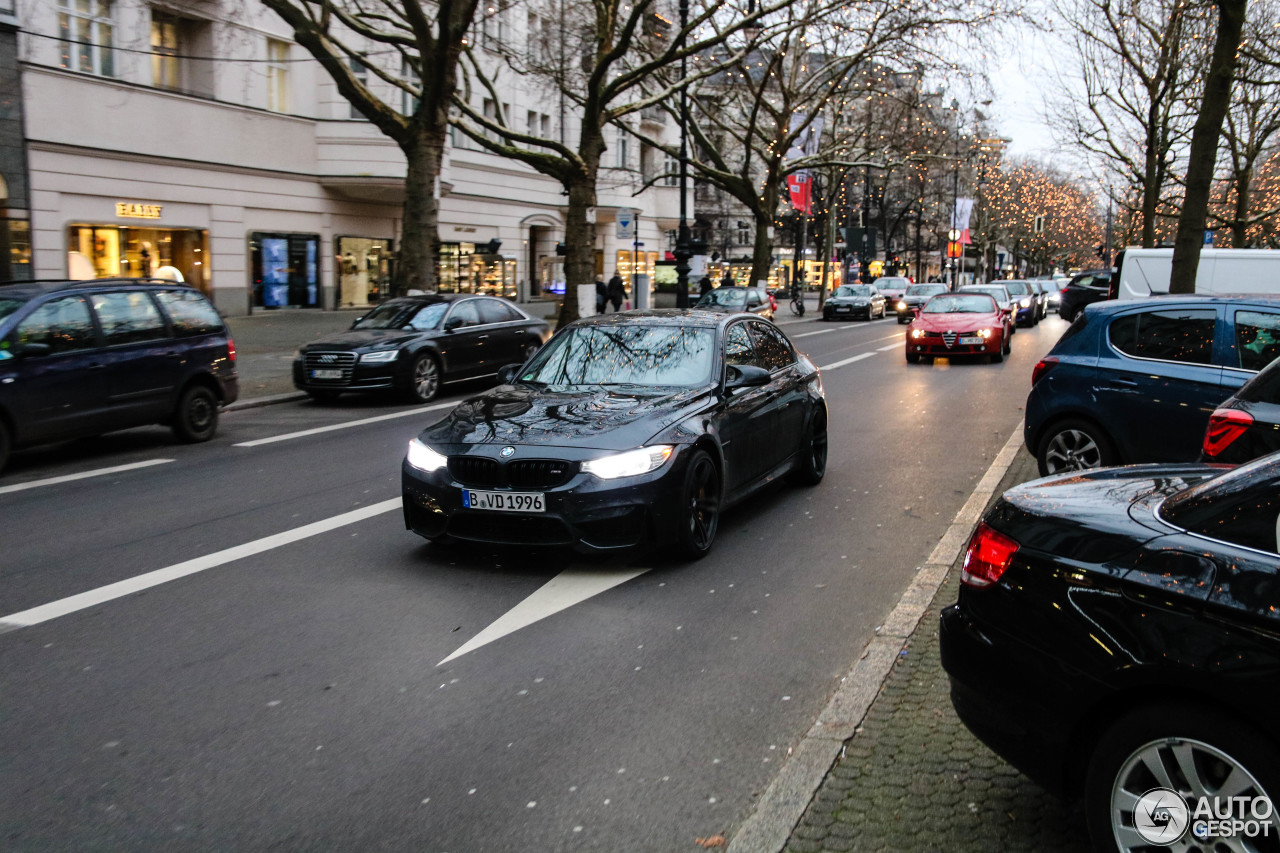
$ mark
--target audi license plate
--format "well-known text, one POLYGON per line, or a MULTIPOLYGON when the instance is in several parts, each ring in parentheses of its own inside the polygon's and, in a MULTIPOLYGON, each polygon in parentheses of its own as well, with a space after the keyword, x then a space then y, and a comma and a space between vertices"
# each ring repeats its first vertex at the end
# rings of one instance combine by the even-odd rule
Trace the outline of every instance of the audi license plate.
POLYGON ((343 376, 343 371, 340 369, 315 369, 310 372, 313 379, 341 379, 343 376))
POLYGON ((838 312, 847 312, 851 310, 851 306, 837 306, 835 310, 838 312))
POLYGON ((984 343, 985 339, 979 336, 972 336, 970 337, 963 337, 959 338, 959 343, 963 345, 980 345, 984 343))
POLYGON ((546 511, 545 498, 543 493, 527 493, 480 491, 462 489, 463 506, 472 509, 501 511, 534 512, 542 513, 546 511))

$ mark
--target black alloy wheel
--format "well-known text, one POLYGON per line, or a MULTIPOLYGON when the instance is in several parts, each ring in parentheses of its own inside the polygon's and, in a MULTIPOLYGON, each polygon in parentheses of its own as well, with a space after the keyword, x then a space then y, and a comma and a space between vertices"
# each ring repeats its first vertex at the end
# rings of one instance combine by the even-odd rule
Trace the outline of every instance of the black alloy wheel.
POLYGON ((175 409, 172 420, 172 430, 179 440, 186 443, 196 443, 210 440, 215 435, 218 419, 218 405, 212 391, 204 386, 197 385, 187 388, 181 395, 175 409))
POLYGON ((411 367, 409 377, 408 396, 411 401, 419 403, 425 403, 434 399, 440 388, 440 371, 438 363, 430 353, 421 353, 414 361, 411 367))
POLYGON ((681 557, 692 560, 701 559, 711 550, 717 532, 721 498, 721 481, 719 472, 707 451, 699 449, 694 451, 685 473, 682 503, 683 516, 676 548, 681 557))
POLYGON ((790 473, 790 478, 793 483, 800 486, 814 486, 820 483, 824 477, 828 458, 828 437, 825 414, 821 411, 816 411, 813 416, 807 438, 798 450, 796 465, 790 473))
POLYGON ((1045 433, 1039 445, 1037 456, 1039 471, 1042 476, 1071 471, 1087 470, 1117 464, 1109 439, 1097 427, 1086 421, 1078 419, 1067 419, 1053 424, 1045 433))

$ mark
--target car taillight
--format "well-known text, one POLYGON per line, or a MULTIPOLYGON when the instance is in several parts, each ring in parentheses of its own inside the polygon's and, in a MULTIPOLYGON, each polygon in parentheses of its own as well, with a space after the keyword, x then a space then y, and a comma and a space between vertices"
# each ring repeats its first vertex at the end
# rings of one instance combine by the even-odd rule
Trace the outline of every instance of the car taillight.
POLYGON ((1238 409, 1222 408, 1212 412, 1206 431, 1203 444, 1204 457, 1213 458, 1220 454, 1254 424, 1254 418, 1247 412, 1238 409))
POLYGON ((979 524, 970 540, 963 564, 961 582, 973 588, 986 588, 997 582, 1008 568, 1019 547, 1017 542, 995 530, 984 522, 979 524))
POLYGON ((228 337, 228 358, 229 362, 234 363, 236 360, 236 347, 232 338, 228 337))
POLYGON ((1049 356, 1040 360, 1033 369, 1031 383, 1033 386, 1055 366, 1059 363, 1056 357, 1049 356))

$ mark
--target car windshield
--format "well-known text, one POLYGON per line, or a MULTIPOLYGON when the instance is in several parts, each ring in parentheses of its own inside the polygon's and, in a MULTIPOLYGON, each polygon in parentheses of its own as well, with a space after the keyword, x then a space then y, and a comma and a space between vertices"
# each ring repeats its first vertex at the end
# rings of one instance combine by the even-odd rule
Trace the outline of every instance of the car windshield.
POLYGON ((410 325, 419 330, 435 328, 448 307, 448 303, 441 302, 424 305, 417 303, 392 303, 381 304, 359 320, 352 328, 362 330, 400 329, 410 325))
POLYGON ((947 286, 938 284, 922 284, 920 285, 913 285, 906 290, 905 295, 916 296, 929 296, 947 292, 947 286))
POLYGON ((870 287, 865 285, 855 286, 844 285, 838 288, 834 295, 838 297, 869 297, 871 293, 870 287))
POLYGON ((0 298, 0 320, 8 316, 13 313, 25 303, 25 301, 16 299, 0 298))
POLYGON ((743 307, 746 301, 746 290, 742 288, 723 287, 711 291, 701 298, 695 307, 732 307, 736 308, 743 307))
POLYGON ((995 300, 997 304, 1003 306, 1008 303, 1008 293, 1002 285, 1000 288, 981 288, 979 287, 965 288, 965 292, 987 294, 995 300))
POLYGON ((962 313, 994 313, 996 309, 994 301, 989 295, 976 294, 953 294, 934 296, 923 308, 921 312, 931 314, 962 313))
POLYGON ((900 289, 905 287, 907 283, 906 279, 902 278, 882 278, 876 280, 873 284, 882 289, 888 288, 893 289, 900 289))
POLYGON ((629 385, 663 387, 684 387, 705 384, 711 380, 715 349, 715 332, 713 328, 678 325, 601 324, 569 327, 552 338, 520 376, 521 381, 557 388, 605 385, 629 385))
POLYGON ((1007 281, 1002 284, 1008 292, 1013 295, 1027 295, 1031 292, 1029 284, 1024 281, 1007 281))

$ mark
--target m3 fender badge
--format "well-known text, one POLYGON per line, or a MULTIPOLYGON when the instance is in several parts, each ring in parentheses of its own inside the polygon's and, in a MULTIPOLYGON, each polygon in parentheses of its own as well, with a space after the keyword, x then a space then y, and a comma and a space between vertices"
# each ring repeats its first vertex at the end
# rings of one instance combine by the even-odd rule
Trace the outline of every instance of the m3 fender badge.
POLYGON ((500 454, 503 458, 511 457, 515 452, 515 448, 512 446, 506 446, 501 449, 500 454))

